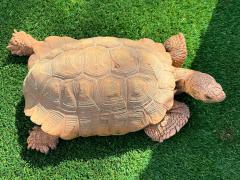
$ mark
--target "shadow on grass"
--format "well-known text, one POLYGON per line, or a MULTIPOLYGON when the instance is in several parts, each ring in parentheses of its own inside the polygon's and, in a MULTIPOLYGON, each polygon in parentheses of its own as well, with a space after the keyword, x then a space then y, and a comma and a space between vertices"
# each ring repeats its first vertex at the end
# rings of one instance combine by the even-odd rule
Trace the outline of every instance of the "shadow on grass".
POLYGON ((222 86, 227 95, 227 99, 223 103, 210 105, 203 104, 190 99, 189 104, 192 115, 187 127, 180 133, 185 133, 180 137, 185 140, 179 147, 175 146, 176 149, 172 150, 172 153, 164 153, 164 146, 157 147, 153 152, 151 160, 147 167, 141 175, 139 179, 182 179, 194 179, 203 178, 207 179, 212 178, 235 179, 239 178, 239 163, 240 156, 234 153, 239 146, 239 131, 240 125, 239 121, 240 115, 239 105, 240 93, 239 89, 240 65, 240 45, 239 47, 240 38, 239 34, 240 30, 239 11, 240 13, 240 1, 236 0, 224 1, 226 0, 220 0, 217 5, 214 11, 206 33, 202 35, 200 47, 197 52, 197 55, 192 64, 192 68, 201 71, 206 72, 214 76, 222 86))
POLYGON ((7 56, 6 60, 3 64, 3 66, 6 65, 11 64, 15 64, 22 65, 27 67, 27 65, 28 57, 24 56, 21 56, 23 57, 13 55, 9 52, 8 56, 7 56))

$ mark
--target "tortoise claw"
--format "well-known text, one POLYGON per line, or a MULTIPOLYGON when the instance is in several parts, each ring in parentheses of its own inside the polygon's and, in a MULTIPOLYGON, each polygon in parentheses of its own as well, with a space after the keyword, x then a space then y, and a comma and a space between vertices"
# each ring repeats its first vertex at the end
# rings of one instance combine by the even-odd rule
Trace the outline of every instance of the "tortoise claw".
POLYGON ((34 127, 33 129, 29 131, 29 135, 30 134, 27 140, 28 145, 27 148, 30 149, 38 151, 42 153, 43 153, 47 154, 51 148, 52 150, 56 149, 58 142, 58 137, 52 136, 42 131, 40 127, 34 127))

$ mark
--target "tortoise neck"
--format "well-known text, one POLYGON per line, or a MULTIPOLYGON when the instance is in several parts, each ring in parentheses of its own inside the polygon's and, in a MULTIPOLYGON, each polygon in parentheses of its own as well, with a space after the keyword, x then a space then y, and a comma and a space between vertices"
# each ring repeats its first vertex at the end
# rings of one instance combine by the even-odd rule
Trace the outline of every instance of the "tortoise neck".
POLYGON ((189 83, 187 83, 191 78, 191 77, 196 71, 188 69, 182 68, 175 68, 175 72, 174 74, 176 82, 176 88, 177 92, 184 92, 189 93, 190 89, 189 88, 189 83))

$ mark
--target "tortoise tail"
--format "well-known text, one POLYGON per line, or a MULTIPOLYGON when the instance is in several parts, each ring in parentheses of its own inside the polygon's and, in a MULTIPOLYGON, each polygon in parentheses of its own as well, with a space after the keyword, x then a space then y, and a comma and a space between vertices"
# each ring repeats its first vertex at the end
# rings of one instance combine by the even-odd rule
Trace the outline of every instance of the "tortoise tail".
POLYGON ((173 62, 173 66, 177 67, 181 67, 183 64, 187 55, 187 52, 185 39, 183 34, 181 33, 178 34, 171 37, 167 40, 165 41, 164 45, 167 52, 169 52, 172 58, 173 62))

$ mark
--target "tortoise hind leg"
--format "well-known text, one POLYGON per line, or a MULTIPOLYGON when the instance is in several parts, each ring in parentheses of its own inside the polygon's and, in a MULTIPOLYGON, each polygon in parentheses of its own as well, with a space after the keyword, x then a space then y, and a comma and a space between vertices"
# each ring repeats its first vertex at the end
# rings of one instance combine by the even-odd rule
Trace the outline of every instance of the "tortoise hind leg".
POLYGON ((171 110, 167 112, 167 113, 164 118, 160 123, 152 125, 147 126, 144 130, 147 135, 154 141, 162 142, 166 139, 170 138, 171 137, 183 127, 187 122, 190 116, 189 108, 183 103, 182 103, 175 101, 174 100, 174 104, 171 110))
POLYGON ((40 41, 35 40, 32 36, 22 31, 18 32, 15 29, 14 32, 7 47, 11 52, 13 54, 21 56, 29 56, 33 54, 34 53, 33 49, 33 45, 39 42, 40 41))
POLYGON ((40 127, 39 126, 35 126, 30 132, 30 134, 27 140, 28 145, 28 149, 32 149, 40 152, 43 153, 47 154, 51 148, 52 150, 56 149, 59 139, 58 137, 50 135, 42 131, 40 127))
POLYGON ((185 39, 183 34, 181 33, 178 34, 171 37, 167 40, 165 41, 164 45, 167 52, 169 52, 172 58, 173 62, 173 66, 177 67, 181 67, 183 64, 185 60, 187 55, 187 51, 185 39))

